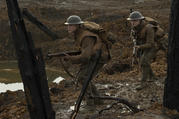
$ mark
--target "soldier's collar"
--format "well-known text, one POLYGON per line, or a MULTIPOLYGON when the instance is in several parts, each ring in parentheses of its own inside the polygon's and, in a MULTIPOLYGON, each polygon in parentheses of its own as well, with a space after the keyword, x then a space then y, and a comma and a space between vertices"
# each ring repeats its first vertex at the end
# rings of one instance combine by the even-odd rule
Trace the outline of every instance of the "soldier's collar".
POLYGON ((76 41, 78 37, 80 37, 83 32, 83 30, 80 26, 75 32, 74 35, 76 41))
POLYGON ((140 24, 136 27, 134 29, 138 32, 140 32, 146 24, 146 23, 143 19, 140 24))

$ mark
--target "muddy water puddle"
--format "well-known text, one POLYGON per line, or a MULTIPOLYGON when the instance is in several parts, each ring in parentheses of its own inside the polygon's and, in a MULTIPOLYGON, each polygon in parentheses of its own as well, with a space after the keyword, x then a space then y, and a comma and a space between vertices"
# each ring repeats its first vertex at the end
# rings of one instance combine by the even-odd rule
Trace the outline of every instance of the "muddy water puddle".
MULTIPOLYGON (((23 90, 23 84, 21 80, 21 78, 18 67, 17 61, 0 61, 0 93, 5 92, 8 90, 13 91, 19 90, 23 90)), ((51 82, 55 83, 59 83, 61 81, 65 79, 61 77, 59 71, 51 68, 46 68, 47 78, 49 83, 51 82)))
POLYGON ((6 92, 7 90, 14 91, 20 90, 24 90, 23 85, 22 83, 9 83, 11 84, 0 83, 0 93, 6 92))
MULTIPOLYGON (((24 91, 23 83, 11 83, 7 84, 3 83, 0 83, 0 93, 6 92, 8 90, 12 91, 23 90, 24 91)), ((61 77, 57 77, 57 78, 53 80, 53 83, 59 83, 65 79, 61 77)))

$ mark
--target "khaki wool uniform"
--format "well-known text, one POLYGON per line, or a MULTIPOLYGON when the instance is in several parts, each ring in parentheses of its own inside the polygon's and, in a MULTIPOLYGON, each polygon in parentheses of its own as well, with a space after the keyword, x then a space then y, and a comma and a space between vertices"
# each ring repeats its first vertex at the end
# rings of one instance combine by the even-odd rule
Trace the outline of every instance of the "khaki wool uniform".
MULTIPOLYGON (((156 27, 151 24, 148 23, 143 20, 140 25, 135 28, 134 29, 134 30, 136 34, 136 44, 141 47, 139 48, 137 53, 139 57, 139 61, 140 67, 142 73, 142 77, 141 80, 144 81, 148 81, 156 79, 154 74, 150 65, 152 61, 156 56, 157 51, 162 48, 159 47, 164 47, 163 51, 164 50, 166 50, 168 46, 167 47, 167 43, 168 42, 159 44, 160 43, 154 42, 156 41, 160 42, 161 40, 169 38, 164 34, 164 32, 159 26, 156 31, 156 27), (165 46, 160 46, 163 45, 165 46)), ((166 39, 165 41, 167 41, 166 39)))
MULTIPOLYGON (((92 77, 94 78, 98 72, 109 59, 109 55, 110 55, 106 46, 99 37, 98 35, 91 32, 87 30, 85 30, 81 28, 79 28, 75 33, 75 42, 77 46, 81 52, 81 54, 76 56, 71 56, 70 58, 71 62, 77 64, 81 64, 80 71, 78 75, 78 80, 82 86, 84 82, 87 78, 88 74, 87 69, 88 71, 88 63, 91 57, 91 56, 95 54, 97 50, 101 49, 102 51, 101 57, 99 63, 97 64, 97 68, 95 69, 94 74, 92 77)), ((100 101, 96 99, 95 100, 89 99, 89 96, 99 96, 99 94, 95 86, 95 85, 91 84, 93 83, 91 81, 90 83, 87 90, 84 98, 87 104, 88 105, 92 105, 101 103, 100 102, 100 101)))

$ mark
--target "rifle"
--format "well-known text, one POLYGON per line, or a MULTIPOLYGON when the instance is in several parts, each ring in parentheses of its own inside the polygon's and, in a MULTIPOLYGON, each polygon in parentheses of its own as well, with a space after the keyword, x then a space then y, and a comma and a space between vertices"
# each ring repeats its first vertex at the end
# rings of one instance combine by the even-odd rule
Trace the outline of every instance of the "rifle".
POLYGON ((136 34, 134 30, 132 28, 131 33, 132 34, 130 34, 133 41, 134 46, 133 47, 132 57, 132 61, 131 64, 133 68, 135 62, 136 62, 137 55, 136 46, 137 45, 136 38, 136 34))
POLYGON ((77 55, 81 54, 81 51, 67 51, 67 52, 53 53, 50 54, 49 52, 47 55, 48 58, 57 57, 63 57, 67 55, 65 54, 71 55, 69 56, 77 55))

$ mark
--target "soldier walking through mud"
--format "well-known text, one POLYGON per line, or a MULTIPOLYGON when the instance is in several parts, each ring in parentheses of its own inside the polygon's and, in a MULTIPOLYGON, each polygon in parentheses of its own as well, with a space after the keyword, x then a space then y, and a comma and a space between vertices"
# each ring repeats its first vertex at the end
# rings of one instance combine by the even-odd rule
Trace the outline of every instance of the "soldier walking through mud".
POLYGON ((131 33, 132 39, 134 43, 134 49, 133 49, 135 53, 134 53, 139 59, 139 63, 140 69, 142 73, 141 80, 141 85, 135 89, 139 90, 145 87, 146 83, 146 81, 153 81, 157 80, 157 79, 152 70, 151 65, 152 60, 156 57, 156 54, 159 49, 161 49, 167 52, 168 44, 168 35, 164 33, 163 29, 160 28, 157 22, 153 19, 148 17, 144 17, 140 12, 136 11, 135 11, 131 13, 127 19, 131 24, 131 33))
MULTIPOLYGON (((68 17, 66 22, 65 25, 67 25, 68 29, 68 33, 74 35, 75 44, 79 49, 80 52, 81 50, 81 54, 79 55, 74 56, 66 55, 64 58, 65 61, 69 61, 75 64, 80 64, 80 71, 77 78, 80 84, 83 85, 84 82, 87 77, 88 73, 87 71, 88 67, 88 63, 90 59, 96 52, 96 51, 100 49, 102 52, 101 57, 93 76, 91 77, 94 77, 103 66, 110 58, 110 54, 106 45, 98 34, 91 31, 87 29, 85 29, 84 24, 89 22, 86 22, 82 21, 80 17, 75 15, 73 15, 68 17)), ((86 103, 86 108, 90 109, 96 107, 94 106, 103 103, 98 99, 91 99, 88 97, 93 96, 99 96, 99 94, 96 87, 95 86, 91 81, 85 94, 85 95, 84 99, 86 103)))

